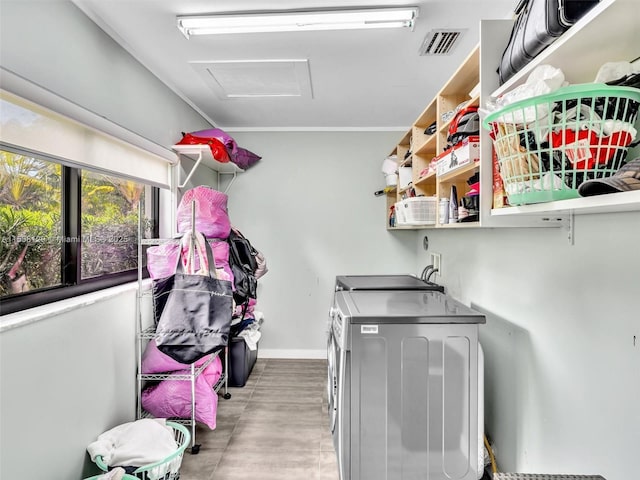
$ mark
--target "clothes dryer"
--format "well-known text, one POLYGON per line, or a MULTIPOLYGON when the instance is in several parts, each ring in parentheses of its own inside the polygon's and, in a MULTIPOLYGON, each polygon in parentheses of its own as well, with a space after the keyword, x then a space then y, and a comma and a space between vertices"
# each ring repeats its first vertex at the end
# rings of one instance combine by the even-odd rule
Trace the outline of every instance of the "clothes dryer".
MULTIPOLYGON (((435 283, 425 281, 415 276, 407 274, 383 274, 379 275, 337 275, 335 283, 335 291, 377 290, 436 291, 444 292, 444 287, 435 283)), ((329 419, 329 423, 332 434, 336 433, 338 420, 337 409, 338 381, 339 374, 344 370, 338 362, 337 351, 344 335, 342 335, 342 325, 336 327, 336 306, 334 297, 334 301, 330 311, 327 329, 327 360, 328 364, 327 375, 327 404, 329 419)), ((337 440, 334 434, 334 445, 337 449, 337 440)))
POLYGON ((332 311, 332 332, 336 357, 335 368, 337 375, 335 428, 333 432, 341 480, 390 480, 398 478, 440 480, 478 480, 478 325, 485 322, 484 316, 440 292, 434 291, 337 291, 335 297, 335 307, 332 311))

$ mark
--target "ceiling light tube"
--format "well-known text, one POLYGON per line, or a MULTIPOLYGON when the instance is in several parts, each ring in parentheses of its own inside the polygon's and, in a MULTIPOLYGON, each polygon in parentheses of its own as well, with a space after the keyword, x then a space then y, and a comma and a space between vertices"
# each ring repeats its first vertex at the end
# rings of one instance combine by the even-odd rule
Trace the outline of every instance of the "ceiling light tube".
POLYGON ((265 13, 251 14, 229 14, 194 16, 177 16, 177 26, 187 39, 192 35, 283 32, 321 30, 389 28, 398 28, 405 27, 413 29, 415 20, 418 15, 418 7, 400 8, 296 12, 265 13))

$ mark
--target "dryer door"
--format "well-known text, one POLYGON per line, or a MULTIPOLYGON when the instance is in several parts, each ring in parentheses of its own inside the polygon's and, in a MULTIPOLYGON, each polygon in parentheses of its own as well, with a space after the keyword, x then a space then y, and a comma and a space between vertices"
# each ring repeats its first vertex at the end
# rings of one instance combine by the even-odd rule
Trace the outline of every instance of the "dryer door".
POLYGON ((337 407, 338 376, 336 350, 337 346, 332 332, 329 332, 327 347, 327 357, 328 361, 327 378, 327 394, 328 406, 329 422, 332 434, 336 430, 337 407))

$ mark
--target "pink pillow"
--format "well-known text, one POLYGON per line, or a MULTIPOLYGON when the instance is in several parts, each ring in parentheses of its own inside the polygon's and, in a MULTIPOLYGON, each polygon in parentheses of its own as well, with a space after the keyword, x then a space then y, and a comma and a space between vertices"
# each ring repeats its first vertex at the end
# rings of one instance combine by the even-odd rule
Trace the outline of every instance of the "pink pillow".
POLYGON ((194 136, 207 138, 208 137, 214 138, 218 140, 224 144, 229 154, 235 153, 237 149, 237 144, 233 138, 227 133, 221 129, 214 128, 193 132, 189 132, 194 136))
POLYGON ((235 163, 240 169, 246 170, 252 166, 259 161, 261 157, 250 151, 239 147, 236 152, 232 153, 230 157, 231 162, 235 163))

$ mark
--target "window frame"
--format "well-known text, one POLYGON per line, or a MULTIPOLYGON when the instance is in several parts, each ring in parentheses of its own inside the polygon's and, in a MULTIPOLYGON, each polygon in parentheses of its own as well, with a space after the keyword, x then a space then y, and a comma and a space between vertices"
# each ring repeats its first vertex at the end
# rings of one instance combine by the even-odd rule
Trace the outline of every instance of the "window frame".
MULTIPOLYGON (((18 294, 10 295, 0 298, 0 317, 17 312, 132 282, 138 280, 138 267, 125 271, 85 279, 81 279, 81 242, 64 242, 60 260, 61 278, 60 285, 53 286, 18 294)), ((16 154, 32 156, 50 162, 58 163, 62 166, 61 185, 61 222, 62 236, 82 239, 81 228, 81 174, 82 170, 99 172, 120 178, 128 178, 115 172, 102 172, 79 166, 71 166, 63 160, 50 156, 45 153, 32 151, 3 144, 2 149, 16 154)), ((146 184, 139 179, 133 180, 151 188, 150 202, 152 221, 152 237, 159 237, 159 204, 160 190, 157 186, 146 184)), ((143 277, 148 278, 148 272, 143 268, 143 277)))

